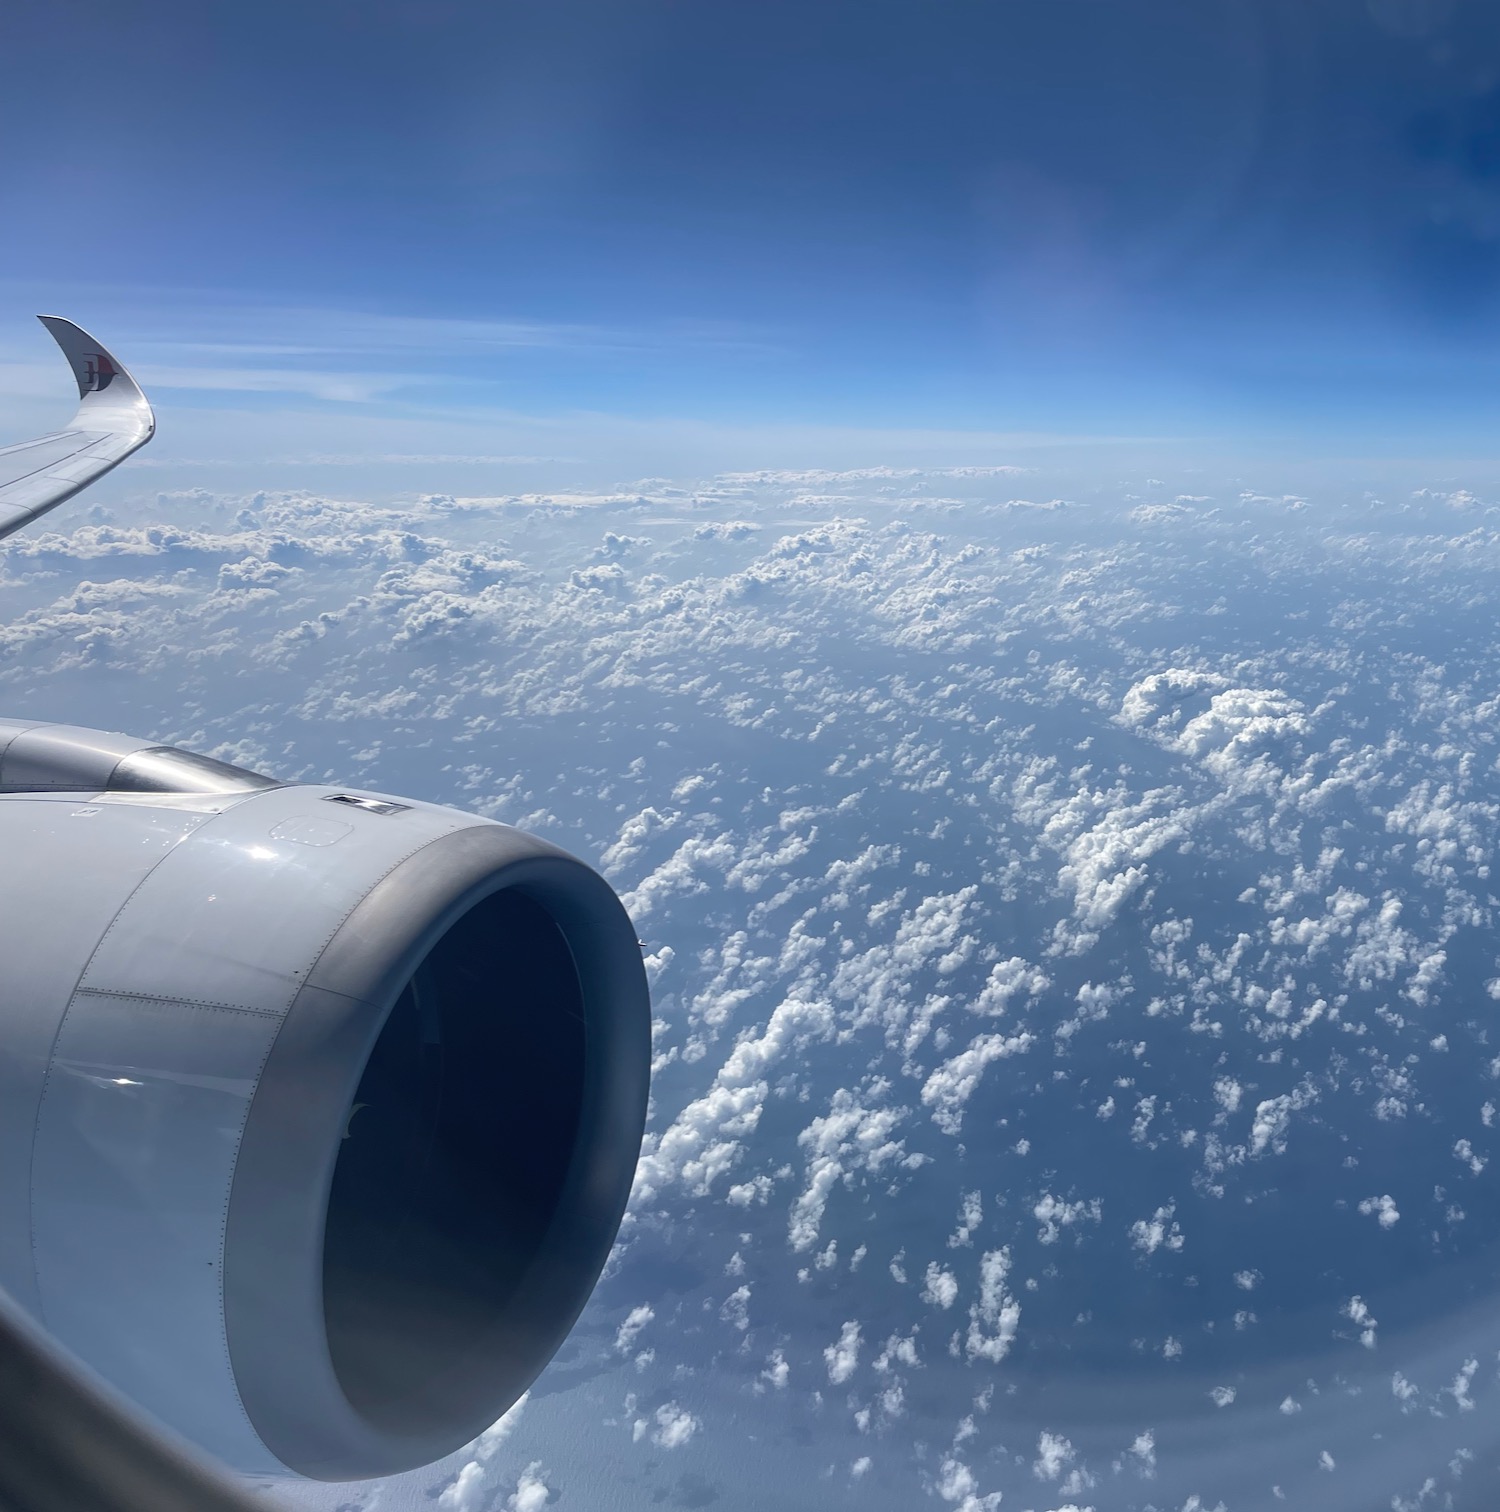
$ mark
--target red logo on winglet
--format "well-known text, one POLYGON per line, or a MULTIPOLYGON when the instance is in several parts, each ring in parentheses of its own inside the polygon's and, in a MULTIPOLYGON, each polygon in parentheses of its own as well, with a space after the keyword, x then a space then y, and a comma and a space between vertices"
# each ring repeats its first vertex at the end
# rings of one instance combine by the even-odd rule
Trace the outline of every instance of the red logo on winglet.
POLYGON ((105 390, 116 375, 116 371, 107 355, 101 352, 85 355, 84 366, 87 392, 97 392, 105 390))

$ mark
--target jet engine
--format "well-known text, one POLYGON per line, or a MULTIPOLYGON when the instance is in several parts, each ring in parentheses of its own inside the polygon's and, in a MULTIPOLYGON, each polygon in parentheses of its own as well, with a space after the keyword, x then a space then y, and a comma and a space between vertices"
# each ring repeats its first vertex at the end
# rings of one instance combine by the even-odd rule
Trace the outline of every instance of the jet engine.
POLYGON ((451 809, 349 789, 285 783, 180 750, 76 727, 1 721, 0 739, 0 1285, 107 1381, 237 1469, 341 1479, 398 1473, 452 1452, 495 1420, 533 1381, 573 1324, 600 1273, 624 1210, 644 1124, 649 1064, 649 1000, 635 932, 611 888, 582 862, 524 832, 451 809))

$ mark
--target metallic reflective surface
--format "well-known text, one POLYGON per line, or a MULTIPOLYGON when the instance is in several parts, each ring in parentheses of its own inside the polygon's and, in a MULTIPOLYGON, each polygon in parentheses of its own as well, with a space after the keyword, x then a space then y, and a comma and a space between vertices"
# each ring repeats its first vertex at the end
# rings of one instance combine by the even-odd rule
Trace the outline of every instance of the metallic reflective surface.
MULTIPOLYGON (((261 1438, 284 1465, 320 1479, 349 1479, 421 1465, 474 1437, 525 1390, 571 1329, 604 1265, 629 1193, 643 1124, 649 1072, 649 1003, 634 932, 613 893, 597 875, 552 846, 504 826, 475 823, 428 845, 380 880, 324 949, 287 1017, 262 1075, 241 1145, 226 1230, 226 1328, 239 1394, 261 1438), (488 937, 462 944, 442 972, 450 980, 480 965, 480 992, 467 1009, 501 1013, 505 1044, 491 1053, 520 1057, 517 1069, 479 1069, 459 1096, 459 1114, 506 1138, 503 1155, 472 1170, 525 1219, 518 1231, 488 1237, 511 1289, 488 1292, 482 1348, 444 1356, 440 1381, 424 1366, 410 1383, 405 1414, 389 1410, 402 1326, 372 1347, 368 1332, 354 1349, 337 1255, 332 1293, 322 1251, 335 1165, 364 1112, 353 1111, 370 1057, 409 982, 466 921, 488 937), (544 1023, 547 1015, 572 1016, 569 970, 561 957, 538 971, 536 928, 516 928, 532 911, 509 904, 497 915, 485 902, 511 891, 537 907, 566 944, 582 1014, 581 1101, 569 1152, 565 1089, 578 1074, 576 1030, 544 1023), (512 1092, 528 1073, 537 1083, 525 1096, 534 1111, 550 1102, 563 1123, 526 1134, 505 1109, 486 1109, 491 1089, 512 1092), (330 1326, 343 1335, 343 1368, 368 1367, 361 1390, 347 1392, 326 1339, 330 1326)), ((451 1243, 474 1244, 477 1230, 439 1222, 418 1253, 451 1243)), ((464 1031, 472 1046, 494 1033, 480 1023, 464 1031)), ((428 1263, 423 1285, 448 1284, 428 1263)), ((430 1300, 446 1313, 452 1298, 439 1291, 430 1300)))
POLYGON ((191 752, 168 747, 158 746, 139 750, 123 758, 110 775, 108 789, 116 792, 249 793, 278 785, 275 779, 191 752))
POLYGON ((81 328, 61 317, 41 316, 41 320, 68 360, 79 389, 80 406, 66 431, 0 449, 0 538, 14 533, 99 478, 151 439, 156 425, 151 406, 122 364, 81 328))
POLYGON ((0 1290, 0 1506, 8 1512, 246 1512, 261 1505, 198 1460, 159 1423, 147 1419, 132 1403, 62 1349, 0 1290))
MULTIPOLYGON (((24 1317, 10 1322, 6 1290, 115 1389, 239 1469, 349 1478, 411 1468, 456 1449, 512 1406, 551 1357, 591 1293, 622 1217, 644 1124, 649 1068, 649 999, 633 930, 614 892, 581 862, 522 833, 471 815, 377 795, 298 787, 190 752, 88 727, 0 720, 0 1114, 0 1414, 28 1389, 54 1410, 0 1476, 0 1505, 18 1512, 55 1505, 226 1505, 186 1461, 131 1427, 24 1317), (80 1421, 105 1437, 103 1457, 86 1444, 56 1445, 80 1421), (97 1485, 101 1459, 121 1493, 97 1485)), ((73 367, 81 398, 75 431, 0 451, 0 537, 28 523, 151 439, 151 407, 120 364, 71 322, 43 317, 73 367)), ((0 1426, 0 1443, 28 1417, 24 1405, 0 1426)))
POLYGON ((275 779, 186 750, 157 745, 127 735, 65 725, 0 719, 0 794, 29 792, 233 794, 253 792, 278 785, 275 779))
MULTIPOLYGON (((265 786, 220 794, 0 795, 0 947, 9 966, 0 1065, 0 1280, 68 1346, 141 1404, 238 1468, 355 1477, 422 1463, 461 1444, 503 1412, 547 1361, 588 1296, 622 1213, 644 1115, 649 1011, 635 937, 611 890, 580 862, 503 825, 423 804, 325 805, 326 789, 265 786), (444 1152, 434 1171, 454 1193, 470 1178, 516 1193, 507 1223, 453 1228, 454 1199, 406 1215, 436 1221, 435 1237, 396 1265, 425 1288, 409 1296, 341 1253, 325 1313, 324 1214, 356 1093, 392 1010, 429 956, 428 976, 444 985, 443 1035, 456 1049, 435 1131, 444 1152), (392 1361, 425 1336, 435 1353, 425 1408, 391 1397, 392 1361), (452 1358, 439 1346, 450 1299, 466 1290, 490 1321, 452 1358), (539 1148, 517 1123, 523 1091, 561 1119, 539 1148), (404 1312, 405 1322, 384 1322, 365 1285, 404 1312), (508 1076, 510 1113, 487 1096, 508 1076), (462 1261, 457 1279, 445 1270, 451 1244, 462 1261)), ((67 731, 51 745, 79 762, 117 760, 117 738, 67 731)), ((386 1220, 358 1200, 341 1207, 356 1229, 386 1220)))
POLYGON ((0 729, 0 792, 99 791, 108 787, 112 773, 124 758, 149 747, 149 742, 123 735, 72 726, 7 720, 0 729))

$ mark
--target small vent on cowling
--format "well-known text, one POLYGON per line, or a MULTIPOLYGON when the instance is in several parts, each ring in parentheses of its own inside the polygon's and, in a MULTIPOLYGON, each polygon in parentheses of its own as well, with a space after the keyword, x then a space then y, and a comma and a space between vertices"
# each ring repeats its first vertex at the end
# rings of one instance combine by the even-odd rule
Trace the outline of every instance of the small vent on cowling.
POLYGON ((358 795, 340 793, 325 795, 325 801, 383 815, 392 815, 407 811, 410 805, 358 795))

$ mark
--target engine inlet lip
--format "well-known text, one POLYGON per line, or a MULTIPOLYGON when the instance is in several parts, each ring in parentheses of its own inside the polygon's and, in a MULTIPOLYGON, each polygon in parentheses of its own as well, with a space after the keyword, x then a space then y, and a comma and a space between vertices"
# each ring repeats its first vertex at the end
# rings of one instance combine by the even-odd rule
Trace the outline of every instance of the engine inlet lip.
POLYGON ((241 1405, 263 1443, 287 1469, 315 1479, 344 1480, 399 1473, 448 1454, 478 1434, 530 1384, 565 1337, 589 1296, 619 1226, 638 1157, 649 1079, 650 1003, 634 929, 610 886, 586 865, 546 842, 501 825, 479 823, 435 840, 383 877, 345 919, 309 973, 267 1058, 247 1118, 225 1219, 223 1292, 226 1346, 241 1405), (551 1225, 504 1316, 515 1337, 515 1365, 506 1400, 477 1402, 471 1416, 404 1434, 365 1421, 340 1388, 324 1330, 322 1243, 327 1204, 347 1109, 376 1039, 408 978, 452 925, 485 897, 515 887, 545 908, 566 939, 577 972, 584 1010, 586 1040, 583 1109, 575 1150, 551 1225))

